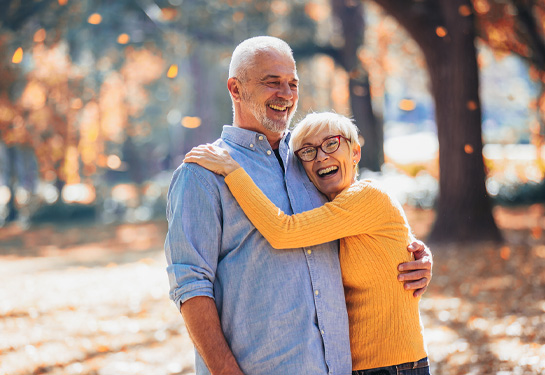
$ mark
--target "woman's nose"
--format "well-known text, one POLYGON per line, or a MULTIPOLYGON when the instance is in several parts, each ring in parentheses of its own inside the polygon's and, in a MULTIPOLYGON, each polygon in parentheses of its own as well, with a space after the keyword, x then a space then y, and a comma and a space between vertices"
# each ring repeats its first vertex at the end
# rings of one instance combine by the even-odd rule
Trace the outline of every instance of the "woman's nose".
POLYGON ((327 160, 329 157, 329 155, 323 151, 319 146, 317 149, 317 151, 316 160, 319 161, 327 160))

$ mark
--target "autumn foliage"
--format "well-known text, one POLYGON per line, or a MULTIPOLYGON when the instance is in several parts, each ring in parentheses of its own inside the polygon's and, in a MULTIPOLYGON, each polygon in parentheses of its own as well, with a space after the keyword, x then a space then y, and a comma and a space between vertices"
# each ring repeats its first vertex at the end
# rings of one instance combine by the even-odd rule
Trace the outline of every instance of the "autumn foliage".
MULTIPOLYGON (((24 232, 15 224, 0 230, 0 281, 3 286, 0 291, 0 372, 12 375, 35 374, 75 374, 160 375, 193 373, 193 348, 180 314, 168 297, 168 284, 162 247, 167 224, 162 222, 101 226, 57 227, 46 225, 24 232)), ((478 245, 434 247, 434 273, 431 285, 421 302, 421 311, 433 374, 437 375, 492 374, 537 374, 545 372, 545 253, 543 204, 519 209, 495 209, 495 217, 508 241, 502 246, 482 244, 478 245)), ((434 212, 406 207, 409 220, 419 238, 428 233, 434 212)))

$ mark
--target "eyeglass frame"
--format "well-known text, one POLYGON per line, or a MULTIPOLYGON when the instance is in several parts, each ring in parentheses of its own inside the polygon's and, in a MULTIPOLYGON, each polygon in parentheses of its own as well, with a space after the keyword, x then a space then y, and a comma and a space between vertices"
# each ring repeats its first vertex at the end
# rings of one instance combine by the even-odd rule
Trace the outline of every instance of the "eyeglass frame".
POLYGON ((332 154, 337 151, 340 147, 341 143, 341 138, 345 139, 349 144, 352 140, 350 139, 339 134, 339 135, 332 136, 327 138, 322 141, 320 145, 316 146, 306 146, 302 147, 295 151, 294 152, 294 153, 298 159, 302 162, 310 162, 314 161, 317 157, 318 153, 318 148, 322 150, 323 153, 327 155, 332 154), (339 142, 337 148, 334 150, 330 152, 326 152, 322 147, 323 144, 333 138, 337 138, 339 142), (310 160, 304 160, 300 157, 299 152, 308 148, 314 148, 316 151, 315 156, 310 160))

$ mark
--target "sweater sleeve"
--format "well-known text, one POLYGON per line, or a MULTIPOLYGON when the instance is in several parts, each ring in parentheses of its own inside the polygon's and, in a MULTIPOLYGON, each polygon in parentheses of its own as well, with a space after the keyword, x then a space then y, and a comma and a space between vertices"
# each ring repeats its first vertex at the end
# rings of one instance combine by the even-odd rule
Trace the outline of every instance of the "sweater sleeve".
POLYGON ((350 236, 358 235, 380 230, 388 220, 388 217, 399 216, 388 195, 366 183, 356 183, 341 193, 332 201, 312 210, 293 215, 287 215, 273 204, 260 190, 242 167, 227 175, 225 180, 230 190, 249 219, 274 248, 281 249, 298 247, 311 246, 350 236))

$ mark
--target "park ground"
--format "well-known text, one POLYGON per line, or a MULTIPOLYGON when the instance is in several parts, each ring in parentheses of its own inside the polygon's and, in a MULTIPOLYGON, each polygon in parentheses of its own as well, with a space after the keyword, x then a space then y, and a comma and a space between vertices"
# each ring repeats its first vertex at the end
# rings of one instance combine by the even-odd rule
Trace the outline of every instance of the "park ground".
MULTIPOLYGON (((163 247, 166 223, 158 221, 149 223, 100 226, 95 224, 65 225, 44 225, 24 230, 13 224, 0 230, 0 375, 47 374, 120 375, 170 375, 193 374, 193 349, 181 316, 169 299, 163 247)), ((508 375, 545 374, 545 208, 542 204, 513 209, 495 208, 494 215, 506 238, 504 245, 480 244, 432 247, 435 263, 432 284, 420 303, 433 374, 438 375, 485 374, 508 375)), ((433 222, 433 211, 407 208, 407 214, 416 234, 423 238, 433 222)))

